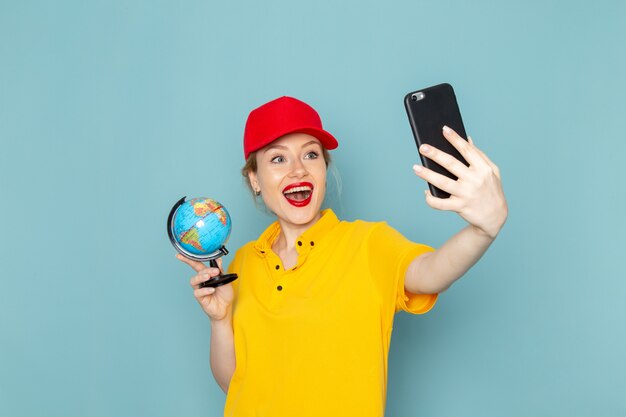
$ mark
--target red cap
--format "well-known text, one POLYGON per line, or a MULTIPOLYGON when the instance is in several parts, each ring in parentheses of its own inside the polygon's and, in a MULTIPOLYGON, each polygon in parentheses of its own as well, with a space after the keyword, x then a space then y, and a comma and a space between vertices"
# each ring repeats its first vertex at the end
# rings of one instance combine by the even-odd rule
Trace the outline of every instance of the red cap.
POLYGON ((246 122, 244 136, 244 153, 246 160, 250 153, 263 147, 286 134, 298 132, 309 134, 317 138, 325 149, 331 150, 337 148, 338 144, 335 138, 322 128, 321 120, 317 112, 309 105, 297 99, 285 95, 262 105, 251 111, 246 122))

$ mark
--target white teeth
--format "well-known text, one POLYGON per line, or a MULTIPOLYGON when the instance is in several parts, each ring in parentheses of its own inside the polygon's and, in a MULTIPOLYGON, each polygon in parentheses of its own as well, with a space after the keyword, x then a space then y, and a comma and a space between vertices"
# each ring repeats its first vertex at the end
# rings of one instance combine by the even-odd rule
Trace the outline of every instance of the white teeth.
POLYGON ((284 192, 284 194, 299 192, 306 191, 312 191, 312 188, 308 186, 302 186, 298 187, 292 188, 284 192))

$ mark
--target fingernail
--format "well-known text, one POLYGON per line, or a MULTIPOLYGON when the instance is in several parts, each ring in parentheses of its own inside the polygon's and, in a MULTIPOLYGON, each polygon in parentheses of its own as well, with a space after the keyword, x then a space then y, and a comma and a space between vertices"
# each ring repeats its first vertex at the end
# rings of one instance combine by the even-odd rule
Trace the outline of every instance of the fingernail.
POLYGON ((430 151, 430 147, 427 145, 425 144, 420 147, 420 150, 425 153, 430 151))
POLYGON ((422 170, 422 166, 416 164, 414 165, 413 166, 414 171, 419 172, 423 171, 422 170))
POLYGON ((446 125, 443 126, 443 131, 447 133, 448 133, 452 130, 446 125))

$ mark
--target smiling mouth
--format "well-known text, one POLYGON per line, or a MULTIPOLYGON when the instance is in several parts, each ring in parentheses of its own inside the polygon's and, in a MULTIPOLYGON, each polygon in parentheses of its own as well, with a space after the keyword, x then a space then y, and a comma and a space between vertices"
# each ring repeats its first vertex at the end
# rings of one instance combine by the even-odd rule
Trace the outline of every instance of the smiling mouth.
POLYGON ((306 206, 311 201, 313 186, 311 183, 300 183, 296 184, 293 184, 287 187, 283 192, 283 194, 289 203, 295 206, 299 207, 306 206))

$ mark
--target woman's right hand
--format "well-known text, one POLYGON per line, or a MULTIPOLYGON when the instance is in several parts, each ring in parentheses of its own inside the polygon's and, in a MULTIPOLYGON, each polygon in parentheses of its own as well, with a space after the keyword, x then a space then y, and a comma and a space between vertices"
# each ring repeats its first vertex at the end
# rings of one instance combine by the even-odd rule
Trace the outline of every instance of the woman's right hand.
POLYGON ((220 274, 221 266, 221 259, 216 260, 220 269, 209 267, 200 262, 194 261, 185 257, 180 254, 176 254, 177 259, 187 264, 198 273, 190 279, 190 284, 194 290, 194 296, 204 311, 212 322, 218 322, 222 320, 227 319, 232 312, 232 305, 234 297, 234 292, 232 282, 218 287, 208 287, 200 288, 200 283, 204 282, 211 278, 220 274))

